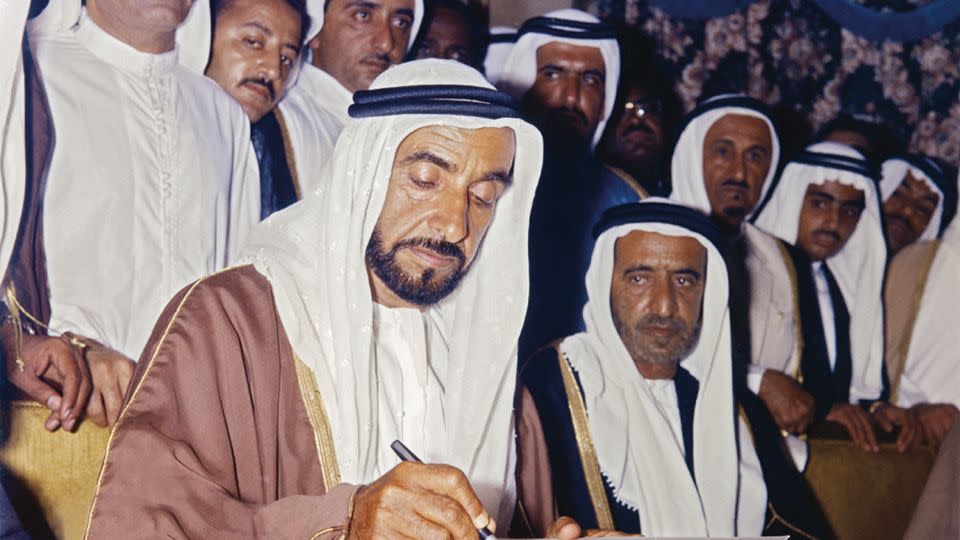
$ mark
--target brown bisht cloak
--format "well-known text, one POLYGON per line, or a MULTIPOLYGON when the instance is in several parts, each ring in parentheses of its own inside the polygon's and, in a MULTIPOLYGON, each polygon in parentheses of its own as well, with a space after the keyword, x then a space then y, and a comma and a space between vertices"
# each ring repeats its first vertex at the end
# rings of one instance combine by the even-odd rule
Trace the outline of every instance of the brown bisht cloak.
POLYGON ((87 538, 271 538, 324 539, 341 537, 347 528, 356 486, 341 484, 326 415, 311 371, 296 358, 276 311, 268 280, 249 265, 232 268, 196 282, 179 293, 165 309, 139 361, 119 419, 113 431, 87 526, 87 538))

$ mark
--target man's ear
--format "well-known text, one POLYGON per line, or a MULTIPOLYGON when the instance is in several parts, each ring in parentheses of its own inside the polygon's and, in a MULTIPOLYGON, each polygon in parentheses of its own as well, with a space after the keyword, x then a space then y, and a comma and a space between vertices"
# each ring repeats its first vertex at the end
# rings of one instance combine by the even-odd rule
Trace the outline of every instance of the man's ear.
POLYGON ((319 49, 320 43, 320 35, 322 32, 322 30, 307 43, 307 47, 312 50, 310 51, 315 51, 319 49))

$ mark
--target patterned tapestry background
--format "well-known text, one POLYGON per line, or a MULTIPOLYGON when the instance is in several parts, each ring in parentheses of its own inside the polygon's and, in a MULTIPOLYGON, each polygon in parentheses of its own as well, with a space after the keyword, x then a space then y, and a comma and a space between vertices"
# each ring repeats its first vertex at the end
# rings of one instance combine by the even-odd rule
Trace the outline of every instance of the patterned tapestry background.
MULTIPOLYGON (((651 41, 665 73, 675 79, 675 89, 685 110, 692 108, 699 98, 725 91, 745 92, 772 105, 791 110, 805 119, 813 131, 842 112, 884 123, 908 144, 909 150, 943 158, 956 165, 960 163, 960 71, 960 20, 930 22, 932 8, 936 2, 956 2, 960 0, 842 0, 860 5, 839 7, 859 9, 896 23, 890 28, 924 36, 910 41, 872 41, 862 35, 871 33, 862 16, 850 19, 843 26, 822 7, 826 0, 727 0, 728 9, 722 0, 702 2, 707 10, 729 14, 704 20, 676 16, 665 11, 684 13, 669 2, 640 0, 582 0, 579 5, 606 20, 624 23, 643 32, 651 41), (916 23, 920 14, 926 16, 929 32, 916 23), (664 5, 664 10, 650 4, 664 5)), ((698 2, 675 0, 675 5, 688 10, 698 2)), ((939 12, 956 10, 953 5, 939 12)))

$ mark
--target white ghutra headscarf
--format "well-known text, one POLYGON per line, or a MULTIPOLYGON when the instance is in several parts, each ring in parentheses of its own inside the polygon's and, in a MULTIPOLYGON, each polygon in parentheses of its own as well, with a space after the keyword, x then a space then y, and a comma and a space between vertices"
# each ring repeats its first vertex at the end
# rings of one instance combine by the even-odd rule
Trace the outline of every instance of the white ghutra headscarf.
POLYGON ((821 185, 829 181, 836 181, 864 192, 865 208, 851 237, 837 254, 824 261, 834 275, 850 314, 850 337, 852 364, 850 399, 852 404, 862 399, 873 400, 878 398, 882 389, 881 373, 883 360, 884 340, 882 291, 887 254, 876 182, 865 172, 869 167, 860 153, 848 146, 831 142, 821 142, 810 146, 785 168, 778 185, 756 221, 757 227, 793 245, 797 240, 800 214, 809 185, 821 185), (843 164, 844 158, 860 165, 849 169, 843 164), (839 164, 831 163, 831 157, 840 156, 839 164))
POLYGON ((495 85, 499 84, 504 66, 508 57, 512 50, 517 38, 517 29, 512 27, 504 26, 495 26, 490 28, 489 33, 490 41, 488 45, 484 62, 485 75, 490 82, 495 85))
POLYGON ((947 173, 936 161, 924 156, 902 156, 889 159, 882 164, 880 181, 879 185, 881 198, 884 203, 893 195, 909 173, 915 178, 922 181, 940 197, 937 206, 926 227, 916 241, 932 240, 938 238, 953 219, 957 208, 957 183, 954 177, 947 177, 947 173))
MULTIPOLYGON (((716 122, 727 115, 742 115, 762 119, 768 126, 772 143, 770 167, 762 187, 759 208, 774 182, 780 157, 780 145, 777 131, 762 102, 744 95, 726 94, 710 98, 702 102, 688 115, 675 147, 671 162, 672 191, 669 198, 677 203, 689 206, 707 214, 712 212, 706 188, 703 169, 704 141, 707 133, 716 122)), ((753 218, 756 208, 747 218, 753 218)))
POLYGON ((619 45, 610 28, 603 25, 599 19, 581 10, 575 9, 561 9, 527 21, 518 32, 518 37, 510 52, 499 75, 498 87, 519 99, 523 97, 534 84, 538 72, 536 55, 539 48, 550 43, 559 42, 580 46, 596 47, 600 50, 606 69, 604 102, 602 116, 592 138, 592 147, 596 146, 612 113, 616 99, 621 67, 619 45), (593 31, 586 31, 578 26, 564 27, 562 21, 567 21, 605 27, 603 32, 610 32, 610 37, 596 38, 593 31), (549 24, 530 24, 537 21, 548 21, 549 24))
MULTIPOLYGON (((289 208, 271 216, 256 229, 244 255, 272 284, 279 315, 296 355, 313 370, 330 421, 341 476, 344 482, 369 483, 398 462, 387 446, 400 434, 389 431, 390 422, 378 420, 378 385, 397 385, 399 381, 383 380, 377 368, 372 301, 364 253, 383 206, 397 148, 410 133, 424 126, 452 126, 464 128, 510 127, 517 136, 513 184, 503 193, 480 249, 456 291, 427 312, 443 321, 446 358, 443 411, 447 434, 445 446, 431 449, 431 454, 463 470, 487 509, 500 519, 509 519, 515 499, 512 412, 516 373, 517 341, 524 317, 528 297, 527 224, 542 161, 542 139, 534 127, 517 118, 502 117, 491 119, 440 112, 433 114, 408 114, 352 119, 345 128, 330 160, 322 171, 322 186, 289 208)), ((431 85, 465 85, 482 89, 493 89, 475 69, 447 60, 419 60, 390 68, 375 80, 370 90, 431 85)))
MULTIPOLYGON (((753 446, 740 444, 750 466, 741 471, 736 426, 737 419, 733 393, 730 326, 728 308, 728 278, 725 263, 714 242, 685 225, 684 220, 668 218, 646 222, 630 222, 613 226, 599 235, 586 278, 589 301, 583 309, 586 331, 563 340, 559 349, 579 376, 596 454, 602 472, 618 500, 638 512, 645 535, 676 537, 735 536, 739 520, 748 534, 761 532, 765 507, 765 490, 753 446), (694 441, 693 456, 695 479, 691 477, 668 419, 634 363, 615 326, 610 306, 610 297, 616 240, 636 230, 696 239, 708 252, 700 335, 696 346, 680 363, 699 383, 693 423, 694 441), (751 514, 750 518, 739 518, 742 513, 751 514)), ((647 205, 680 209, 706 222, 706 218, 663 199, 651 198, 632 206, 641 209, 647 205)))

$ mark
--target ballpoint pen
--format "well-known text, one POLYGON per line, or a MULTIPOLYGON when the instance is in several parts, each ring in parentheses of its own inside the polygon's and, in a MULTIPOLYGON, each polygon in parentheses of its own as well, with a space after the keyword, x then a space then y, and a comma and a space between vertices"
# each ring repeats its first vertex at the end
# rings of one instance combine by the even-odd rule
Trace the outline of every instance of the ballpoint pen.
MULTIPOLYGON (((393 450, 402 461, 408 461, 418 463, 423 463, 420 459, 399 440, 396 440, 390 445, 393 450)), ((485 526, 478 529, 479 540, 496 540, 496 536, 485 526)))

